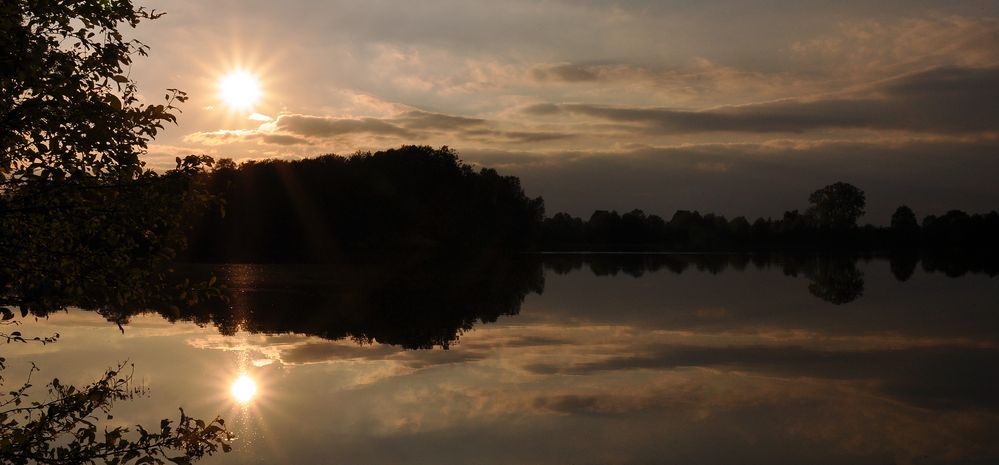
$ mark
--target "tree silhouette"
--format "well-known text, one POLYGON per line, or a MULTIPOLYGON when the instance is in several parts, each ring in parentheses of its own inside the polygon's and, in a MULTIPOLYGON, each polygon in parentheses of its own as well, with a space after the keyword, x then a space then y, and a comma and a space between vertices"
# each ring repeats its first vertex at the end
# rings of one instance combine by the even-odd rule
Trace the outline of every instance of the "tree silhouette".
POLYGON ((863 191, 853 185, 842 182, 836 182, 812 193, 809 197, 809 201, 812 205, 807 212, 810 218, 815 222, 818 227, 828 229, 847 229, 857 227, 857 221, 865 212, 866 199, 863 191))
POLYGON ((299 333, 330 339, 349 339, 360 342, 398 345, 410 349, 447 348, 476 324, 496 321, 500 316, 517 314, 528 293, 542 293, 544 286, 544 277, 539 257, 502 254, 447 256, 442 255, 366 257, 362 260, 334 264, 206 265, 226 283, 227 301, 211 300, 176 311, 166 307, 157 308, 160 314, 172 321, 180 319, 215 325, 222 334, 232 334, 239 330, 264 333, 299 333))
POLYGON ((535 248, 544 215, 543 200, 526 196, 518 179, 486 168, 475 171, 448 148, 408 146, 375 153, 359 153, 346 157, 331 155, 296 161, 271 160, 245 163, 237 167, 228 163, 208 176, 209 189, 227 200, 225 218, 211 212, 203 217, 191 237, 190 258, 202 261, 232 261, 299 262, 334 261, 347 255, 388 252, 409 254, 430 250, 467 253, 489 250, 523 251, 535 248))
POLYGON ((914 273, 919 261, 918 254, 907 251, 900 251, 890 255, 890 268, 893 275, 899 282, 904 282, 910 279, 914 273))
MULTIPOLYGON (((124 39, 120 30, 160 16, 127 0, 94 2, 11 0, 0 3, 0 191, 0 327, 16 323, 15 306, 23 317, 30 313, 41 314, 71 305, 102 310, 142 304, 165 291, 165 266, 183 242, 182 220, 208 196, 196 187, 200 172, 209 159, 195 156, 177 160, 177 169, 162 175, 146 170, 140 156, 164 124, 176 121, 174 103, 187 99, 182 92, 168 89, 163 104, 141 104, 136 84, 127 75, 134 56, 147 54, 144 44, 124 39)), ((164 459, 184 464, 228 447, 228 434, 220 420, 206 422, 181 415, 180 421, 131 433, 125 428, 107 428, 98 441, 99 421, 105 418, 114 402, 130 398, 129 379, 117 369, 108 371, 98 382, 78 388, 51 381, 48 399, 30 397, 30 382, 0 395, 0 463, 17 464, 163 463, 164 459)), ((54 342, 48 336, 27 337, 12 331, 0 333, 7 343, 54 342)), ((0 385, 5 360, 0 356, 0 385)))
POLYGON ((855 259, 833 256, 831 257, 823 257, 807 260, 803 263, 803 271, 810 281, 808 288, 809 292, 820 299, 836 305, 843 305, 854 301, 863 295, 865 284, 863 272, 857 268, 855 259))
POLYGON ((908 234, 919 231, 919 224, 915 214, 912 209, 904 205, 898 207, 891 217, 890 227, 894 231, 908 234))
POLYGON ((90 2, 4 1, 0 9, 0 35, 5 42, 0 51, 0 138, 2 184, 6 188, 35 183, 95 176, 112 180, 133 179, 141 174, 142 164, 139 158, 165 122, 176 122, 174 103, 186 100, 184 92, 168 90, 163 104, 147 105, 140 103, 136 84, 126 76, 134 56, 147 54, 147 47, 138 41, 124 39, 118 29, 124 25, 135 27, 140 21, 158 18, 162 13, 132 6, 132 1, 90 2))
POLYGON ((140 103, 137 85, 125 75, 135 55, 146 55, 147 48, 138 41, 125 40, 119 29, 160 17, 161 13, 134 7, 131 1, 102 2, 41 2, 17 0, 4 2, 0 9, 0 34, 5 43, 0 49, 0 175, 0 290, 0 304, 59 307, 64 302, 90 301, 94 306, 140 302, 167 262, 184 243, 183 220, 210 197, 198 186, 198 174, 212 161, 206 157, 178 158, 176 170, 161 174, 146 170, 140 156, 164 124, 176 121, 174 103, 187 99, 181 91, 168 90, 163 104, 140 103), (99 295, 95 290, 117 289, 110 295, 99 295))

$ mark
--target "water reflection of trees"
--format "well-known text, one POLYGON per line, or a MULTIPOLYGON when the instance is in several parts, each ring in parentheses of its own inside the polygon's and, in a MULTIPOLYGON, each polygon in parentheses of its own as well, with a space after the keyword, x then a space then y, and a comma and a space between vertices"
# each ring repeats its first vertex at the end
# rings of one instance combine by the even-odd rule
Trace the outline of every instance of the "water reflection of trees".
MULTIPOLYGON (((679 274, 693 270, 715 274, 731 271, 778 269, 786 276, 806 278, 808 291, 818 299, 838 305, 851 303, 864 295, 865 277, 858 264, 867 258, 816 255, 630 254, 565 254, 509 256, 500 254, 474 258, 458 257, 385 258, 332 265, 225 265, 192 267, 187 271, 199 277, 214 273, 226 287, 227 302, 212 300, 180 309, 163 307, 158 312, 170 320, 187 320, 216 326, 224 335, 243 330, 261 333, 299 333, 330 339, 348 338, 361 342, 378 342, 410 348, 448 347, 476 324, 494 322, 502 315, 517 315, 527 294, 544 292, 544 271, 565 274, 587 269, 599 277, 622 275, 637 277, 661 271, 679 274)), ((892 273, 898 281, 906 281, 921 263, 925 272, 941 271, 950 276, 989 270, 973 262, 945 261, 901 255, 889 257, 892 273)), ((126 322, 128 314, 106 316, 126 322)))
POLYGON ((863 295, 864 287, 864 274, 857 268, 855 260, 840 258, 831 258, 823 257, 811 262, 805 272, 810 282, 808 288, 811 294, 825 301, 838 305, 852 302, 863 295))
POLYGON ((227 287, 228 303, 209 301, 184 309, 161 310, 162 315, 172 320, 181 319, 216 325, 223 334, 232 334, 239 330, 266 333, 301 333, 329 339, 351 338, 360 342, 375 342, 399 345, 408 348, 447 347, 477 323, 494 322, 501 316, 518 314, 523 300, 531 292, 542 293, 544 285, 544 274, 538 258, 489 256, 476 258, 421 258, 402 261, 385 259, 338 265, 225 265, 216 267, 215 272, 227 287))
MULTIPOLYGON (((835 255, 792 254, 604 254, 553 254, 545 256, 544 264, 546 269, 558 274, 565 274, 588 267, 595 276, 614 276, 622 274, 638 278, 648 273, 664 271, 680 274, 692 269, 713 274, 717 274, 728 270, 743 271, 751 266, 758 270, 779 269, 787 276, 803 276, 809 280, 808 288, 811 294, 822 300, 839 305, 854 301, 863 295, 865 283, 864 274, 857 265, 862 260, 872 260, 872 257, 855 257, 835 255)), ((999 264, 982 257, 951 254, 934 255, 930 254, 896 253, 883 258, 889 260, 892 274, 900 282, 907 281, 921 263, 923 271, 929 273, 941 272, 950 277, 956 277, 971 273, 979 273, 991 276, 999 275, 999 264)))

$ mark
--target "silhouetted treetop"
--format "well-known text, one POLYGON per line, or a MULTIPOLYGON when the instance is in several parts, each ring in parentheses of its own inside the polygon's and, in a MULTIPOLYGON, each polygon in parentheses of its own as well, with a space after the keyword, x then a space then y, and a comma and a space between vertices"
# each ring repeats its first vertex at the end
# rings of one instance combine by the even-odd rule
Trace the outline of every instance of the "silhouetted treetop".
POLYGON ((915 214, 912 209, 907 206, 903 205, 898 207, 891 217, 890 227, 893 230, 901 232, 914 232, 919 230, 919 224, 915 214))
POLYGON ((223 218, 207 215, 193 235, 193 259, 220 261, 321 261, 360 251, 383 251, 442 250, 461 251, 494 249, 521 250, 532 248, 537 240, 544 213, 543 199, 526 197, 518 179, 487 168, 477 170, 461 161, 455 151, 445 147, 406 146, 376 153, 362 152, 346 157, 331 155, 295 161, 271 160, 224 165, 210 176, 212 190, 227 200, 227 215, 223 218))
POLYGON ((836 182, 812 193, 809 197, 809 202, 813 205, 807 212, 819 227, 841 229, 856 227, 858 219, 865 214, 866 198, 864 192, 858 188, 850 184, 842 182, 836 182))

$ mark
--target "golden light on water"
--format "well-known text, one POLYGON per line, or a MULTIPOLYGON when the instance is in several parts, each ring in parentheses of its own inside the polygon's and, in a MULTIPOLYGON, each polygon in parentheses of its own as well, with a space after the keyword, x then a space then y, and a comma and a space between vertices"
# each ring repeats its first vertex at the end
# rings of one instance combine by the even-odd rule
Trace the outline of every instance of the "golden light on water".
POLYGON ((219 80, 219 95, 223 102, 229 107, 234 110, 247 111, 251 109, 256 105, 262 95, 260 83, 257 77, 244 70, 238 69, 228 73, 219 80))
POLYGON ((230 387, 230 393, 239 403, 248 403, 257 394, 257 386, 255 381, 246 374, 240 374, 230 387))

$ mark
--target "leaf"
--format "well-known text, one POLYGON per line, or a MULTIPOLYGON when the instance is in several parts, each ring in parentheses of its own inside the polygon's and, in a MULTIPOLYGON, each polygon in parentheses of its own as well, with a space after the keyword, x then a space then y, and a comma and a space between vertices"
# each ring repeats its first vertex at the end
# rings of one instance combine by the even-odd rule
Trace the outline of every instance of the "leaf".
POLYGON ((122 463, 126 463, 130 461, 140 455, 139 451, 134 449, 127 452, 122 459, 122 463))
POLYGON ((126 83, 130 81, 127 77, 120 75, 115 75, 111 78, 115 81, 119 83, 126 83))

